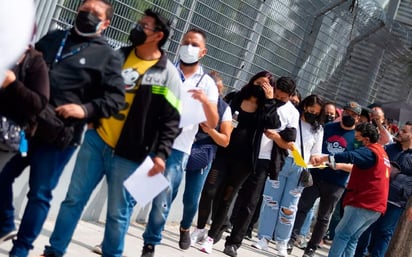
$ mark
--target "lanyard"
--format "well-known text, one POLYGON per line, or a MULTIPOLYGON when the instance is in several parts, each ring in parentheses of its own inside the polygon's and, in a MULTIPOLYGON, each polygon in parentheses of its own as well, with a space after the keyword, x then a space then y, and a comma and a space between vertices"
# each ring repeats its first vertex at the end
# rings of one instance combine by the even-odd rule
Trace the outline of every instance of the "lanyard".
POLYGON ((88 44, 83 44, 67 53, 63 55, 62 55, 64 47, 65 47, 67 39, 69 35, 70 31, 67 31, 61 42, 58 50, 55 57, 54 62, 54 63, 58 63, 64 59, 65 59, 71 56, 75 55, 88 46, 90 45, 88 44))

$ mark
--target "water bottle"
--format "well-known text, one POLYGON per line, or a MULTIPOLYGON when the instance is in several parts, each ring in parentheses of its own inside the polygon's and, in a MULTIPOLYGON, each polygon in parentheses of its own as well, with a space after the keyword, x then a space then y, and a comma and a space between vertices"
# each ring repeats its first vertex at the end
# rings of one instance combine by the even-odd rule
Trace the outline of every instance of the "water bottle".
POLYGON ((239 112, 237 111, 235 111, 232 117, 232 127, 235 128, 237 127, 239 122, 238 123, 238 118, 239 112))
POLYGON ((20 133, 20 138, 19 151, 22 157, 26 157, 27 156, 28 146, 28 142, 25 135, 25 131, 23 130, 21 130, 20 133))

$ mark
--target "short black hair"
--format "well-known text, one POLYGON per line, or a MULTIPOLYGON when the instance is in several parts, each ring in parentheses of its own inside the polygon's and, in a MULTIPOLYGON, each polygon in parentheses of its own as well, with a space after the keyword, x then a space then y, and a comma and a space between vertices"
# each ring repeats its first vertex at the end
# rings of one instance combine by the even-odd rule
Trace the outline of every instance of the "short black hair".
POLYGON ((364 137, 369 138, 369 139, 371 143, 375 143, 378 141, 379 137, 379 133, 376 127, 372 124, 367 122, 364 122, 357 125, 356 124, 355 131, 356 131, 360 132, 362 137, 364 137))
POLYGON ((202 30, 198 28, 194 27, 196 28, 192 28, 188 30, 185 34, 189 33, 190 32, 197 33, 201 35, 202 35, 203 38, 206 43, 207 37, 206 33, 202 30))
MULTIPOLYGON (((113 18, 114 12, 113 7, 110 1, 108 0, 97 0, 95 1, 99 1, 105 4, 108 8, 106 10, 106 19, 111 20, 113 18)), ((85 0, 80 4, 82 5, 88 1, 91 1, 89 0, 85 0)))
POLYGON ((147 16, 151 17, 155 19, 155 30, 163 32, 164 36, 163 37, 158 43, 158 47, 161 48, 165 43, 170 35, 171 23, 168 19, 158 12, 151 9, 147 9, 144 11, 144 15, 147 16))
POLYGON ((288 77, 280 77, 276 82, 276 89, 278 89, 281 91, 286 93, 290 96, 295 92, 296 88, 296 84, 295 82, 292 78, 288 77))

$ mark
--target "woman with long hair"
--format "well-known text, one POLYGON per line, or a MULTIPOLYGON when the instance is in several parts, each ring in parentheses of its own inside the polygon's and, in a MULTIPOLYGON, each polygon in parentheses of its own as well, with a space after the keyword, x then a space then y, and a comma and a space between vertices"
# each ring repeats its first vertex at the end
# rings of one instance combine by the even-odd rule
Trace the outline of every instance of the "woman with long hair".
POLYGON ((273 129, 280 126, 280 122, 276 110, 276 101, 273 100, 273 91, 275 84, 275 79, 272 74, 266 71, 262 71, 253 76, 248 83, 237 93, 233 97, 229 103, 233 113, 238 112, 237 124, 232 133, 229 145, 225 148, 219 147, 217 154, 205 183, 202 193, 199 205, 198 224, 197 228, 192 234, 193 243, 197 242, 205 238, 201 250, 207 253, 211 253, 213 244, 220 239, 222 227, 225 222, 230 206, 234 198, 240 187, 247 178, 253 169, 254 164, 257 158, 261 138, 265 129, 273 129), (212 201, 214 207, 213 222, 206 238, 205 237, 206 233, 205 226, 212 209, 212 201))

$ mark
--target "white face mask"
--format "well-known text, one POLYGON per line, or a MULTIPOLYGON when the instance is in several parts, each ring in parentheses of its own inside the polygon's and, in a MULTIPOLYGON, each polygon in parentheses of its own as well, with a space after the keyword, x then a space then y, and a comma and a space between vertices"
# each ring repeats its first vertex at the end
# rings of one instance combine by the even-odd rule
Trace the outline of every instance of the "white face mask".
POLYGON ((200 47, 198 47, 190 45, 182 45, 180 48, 179 52, 180 60, 184 63, 188 64, 192 64, 198 62, 199 58, 200 47))

